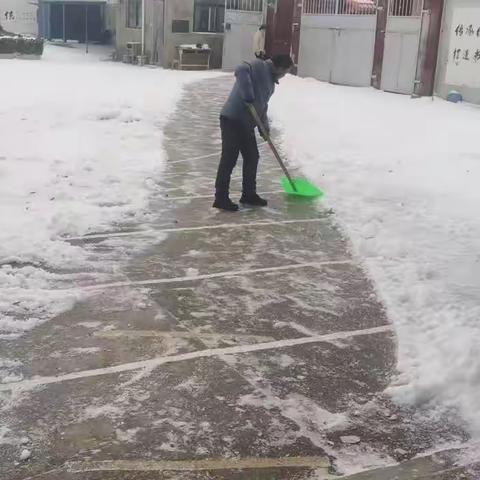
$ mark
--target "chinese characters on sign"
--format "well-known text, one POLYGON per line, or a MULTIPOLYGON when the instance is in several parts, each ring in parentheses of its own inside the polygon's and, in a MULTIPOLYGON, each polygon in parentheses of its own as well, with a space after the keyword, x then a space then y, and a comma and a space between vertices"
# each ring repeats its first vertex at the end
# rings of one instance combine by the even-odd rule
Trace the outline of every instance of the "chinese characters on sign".
POLYGON ((464 37, 474 37, 478 38, 478 48, 474 48, 472 49, 468 48, 464 49, 458 48, 456 44, 452 46, 452 55, 454 63, 458 66, 461 61, 467 61, 480 62, 480 26, 477 27, 472 24, 467 25, 459 23, 461 24, 456 24, 454 31, 457 39, 464 37))
POLYGON ((11 10, 9 11, 5 11, 3 14, 4 17, 6 21, 11 21, 15 20, 15 16, 13 11, 11 10))
POLYGON ((458 8, 454 10, 452 19, 446 77, 446 82, 452 85, 467 86, 476 88, 480 87, 480 7, 475 8, 458 8))

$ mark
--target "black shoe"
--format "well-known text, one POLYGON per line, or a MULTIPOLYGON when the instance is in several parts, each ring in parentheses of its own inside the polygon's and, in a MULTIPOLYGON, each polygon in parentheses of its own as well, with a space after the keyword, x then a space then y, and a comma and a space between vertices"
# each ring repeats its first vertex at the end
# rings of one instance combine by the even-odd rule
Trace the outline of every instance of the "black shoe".
POLYGON ((242 194, 240 201, 240 203, 255 206, 260 206, 262 207, 267 206, 268 202, 257 194, 255 193, 256 194, 248 195, 242 194))
POLYGON ((216 208, 224 210, 233 212, 238 211, 239 207, 238 205, 233 202, 227 197, 228 198, 221 198, 223 199, 216 198, 213 204, 213 207, 216 208))

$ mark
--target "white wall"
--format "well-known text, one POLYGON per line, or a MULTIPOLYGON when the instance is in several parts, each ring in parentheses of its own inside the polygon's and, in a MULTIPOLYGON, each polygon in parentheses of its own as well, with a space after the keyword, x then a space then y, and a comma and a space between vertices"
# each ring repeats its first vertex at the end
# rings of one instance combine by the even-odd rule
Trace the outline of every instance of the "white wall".
POLYGON ((15 33, 31 35, 36 36, 38 33, 37 12, 38 8, 36 5, 32 5, 32 0, 0 0, 0 23, 5 30, 15 33), (13 12, 13 19, 10 18, 10 15, 5 16, 5 12, 13 12))
POLYGON ((466 101, 480 104, 480 60, 475 61, 474 56, 478 49, 480 53, 480 36, 477 36, 477 31, 480 27, 480 2, 476 0, 446 0, 440 40, 435 92, 445 98, 452 89, 461 92, 466 101), (456 36, 455 29, 460 24, 467 27, 472 25, 474 31, 473 35, 456 36), (459 58, 454 59, 454 53, 456 49, 460 50, 459 58), (463 59, 466 51, 468 50, 468 60, 463 59))

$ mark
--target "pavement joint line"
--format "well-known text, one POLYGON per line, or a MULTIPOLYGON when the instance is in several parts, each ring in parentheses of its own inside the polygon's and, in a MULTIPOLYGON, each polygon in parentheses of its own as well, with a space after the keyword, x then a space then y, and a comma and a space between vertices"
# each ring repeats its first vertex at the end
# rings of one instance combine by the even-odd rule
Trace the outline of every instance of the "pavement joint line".
POLYGON ((316 343, 326 343, 338 340, 390 332, 394 331, 393 325, 389 324, 376 327, 350 331, 343 331, 326 334, 322 334, 290 339, 286 339, 270 342, 263 342, 254 344, 203 350, 173 355, 159 357, 101 368, 69 373, 57 376, 35 377, 31 379, 5 384, 0 384, 0 392, 9 391, 13 393, 31 390, 37 387, 94 377, 144 369, 150 370, 166 364, 174 363, 205 358, 244 354, 316 343))
POLYGON ((331 463, 328 457, 294 457, 272 458, 250 457, 252 458, 220 458, 196 460, 128 460, 124 459, 114 460, 84 461, 73 461, 65 463, 65 468, 68 473, 78 473, 108 471, 187 471, 194 472, 224 470, 244 470, 259 469, 282 468, 303 468, 328 469, 331 463))
POLYGON ((150 330, 113 330, 107 331, 101 330, 93 333, 93 337, 104 338, 160 338, 158 339, 173 338, 175 339, 180 338, 190 339, 195 338, 200 340, 205 343, 205 340, 229 341, 234 340, 254 341, 258 343, 263 342, 276 341, 273 337, 243 334, 204 333, 192 330, 185 331, 175 330, 162 331, 150 330))
MULTIPOLYGON (((223 151, 219 150, 215 152, 214 153, 202 155, 200 156, 177 160, 171 161, 167 161, 167 165, 193 161, 220 155, 223 151)), ((267 142, 262 142, 257 145, 259 148, 264 146, 267 145, 267 142)))
MULTIPOLYGON (((197 195, 178 196, 176 197, 160 197, 164 200, 178 201, 179 200, 199 199, 208 198, 214 198, 214 193, 209 193, 211 194, 197 195)), ((259 195, 286 193, 282 190, 273 190, 275 191, 271 191, 259 192, 259 195)))
POLYGON ((68 241, 86 240, 107 238, 116 237, 122 237, 140 235, 148 235, 156 233, 169 233, 195 231, 209 230, 228 229, 244 228, 285 225, 307 223, 317 223, 324 222, 325 218, 314 218, 310 219, 286 220, 276 220, 260 222, 238 223, 230 223, 214 225, 206 225, 186 227, 180 227, 152 229, 136 230, 125 232, 118 232, 99 234, 95 234, 76 237, 64 237, 63 240, 68 241))
MULTIPOLYGON (((231 271, 223 271, 215 273, 191 276, 164 278, 141 280, 137 280, 88 285, 79 288, 84 291, 91 291, 132 286, 143 286, 185 282, 191 282, 216 278, 224 278, 261 273, 266 273, 290 270, 296 270, 304 268, 318 268, 339 265, 350 265, 356 263, 352 260, 330 260, 332 261, 302 263, 285 265, 273 267, 267 267, 241 270, 231 271)), ((71 290, 69 288, 64 290, 71 290)))
MULTIPOLYGON (((158 180, 166 179, 179 176, 188 176, 196 180, 203 180, 213 182, 215 181, 214 174, 208 176, 204 174, 197 175, 198 172, 177 172, 179 173, 172 172, 162 174, 162 177, 158 180)), ((274 164, 269 165, 263 162, 261 166, 268 170, 257 173, 257 177, 261 177, 270 175, 271 170, 275 170, 282 171, 281 166, 274 164)), ((242 175, 232 175, 231 179, 234 180, 242 179, 242 175)), ((300 169, 296 166, 290 166, 288 171, 295 171, 300 169)), ((237 167, 238 169, 241 165, 237 167)))

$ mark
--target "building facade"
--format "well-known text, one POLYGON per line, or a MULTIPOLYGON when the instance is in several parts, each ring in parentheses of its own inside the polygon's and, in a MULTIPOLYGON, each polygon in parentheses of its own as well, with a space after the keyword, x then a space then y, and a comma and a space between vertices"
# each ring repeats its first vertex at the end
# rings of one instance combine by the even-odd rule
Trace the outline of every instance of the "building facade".
POLYGON ((0 0, 0 24, 6 31, 18 34, 34 36, 38 36, 37 5, 30 0, 0 0))
POLYGON ((117 12, 116 31, 116 43, 117 55, 120 60, 128 51, 128 44, 134 43, 143 45, 143 50, 148 63, 158 64, 168 68, 172 67, 178 55, 177 47, 181 45, 208 45, 211 50, 210 68, 220 68, 222 64, 225 14, 225 0, 119 0, 117 12))
POLYGON ((438 59, 436 81, 436 93, 445 98, 452 90, 460 92, 465 101, 480 104, 480 2, 476 0, 446 0, 445 3, 438 59))

